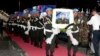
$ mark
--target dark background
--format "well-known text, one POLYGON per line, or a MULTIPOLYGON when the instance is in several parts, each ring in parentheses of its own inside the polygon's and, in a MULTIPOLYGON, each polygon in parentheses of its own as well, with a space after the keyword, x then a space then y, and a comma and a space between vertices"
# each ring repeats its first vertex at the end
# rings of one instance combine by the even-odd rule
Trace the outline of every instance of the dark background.
MULTIPOLYGON (((88 8, 92 9, 93 8, 97 5, 96 0, 20 0, 20 11, 22 11, 24 9, 28 8, 32 8, 32 6, 41 5, 57 5, 57 7, 61 7, 70 8, 88 8)), ((18 11, 19 9, 19 0, 0 0, 0 11, 1 9, 7 12, 8 13, 13 13, 14 11, 18 11)))

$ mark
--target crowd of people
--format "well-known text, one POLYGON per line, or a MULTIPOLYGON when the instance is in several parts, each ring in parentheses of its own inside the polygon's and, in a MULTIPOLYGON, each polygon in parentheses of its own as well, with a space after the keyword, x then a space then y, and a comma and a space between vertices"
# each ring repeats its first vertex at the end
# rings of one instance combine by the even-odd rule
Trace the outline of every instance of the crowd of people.
MULTIPOLYGON (((43 41, 45 38, 45 40, 50 37, 50 36, 52 33, 53 32, 48 33, 50 32, 47 33, 47 31, 45 36, 44 31, 44 25, 46 29, 50 29, 51 31, 52 27, 51 21, 52 19, 52 8, 47 8, 46 11, 46 16, 45 13, 41 14, 42 15, 44 16, 40 17, 40 16, 40 12, 36 10, 34 10, 31 12, 30 13, 27 9, 23 12, 26 12, 22 15, 17 15, 19 16, 15 15, 11 15, 8 22, 8 29, 11 33, 12 32, 16 34, 19 34, 22 38, 24 42, 29 43, 29 41, 31 41, 31 45, 34 45, 35 47, 42 48, 43 41)), ((48 43, 46 46, 46 55, 49 55, 49 50, 51 53, 51 55, 53 55, 55 43, 53 41, 53 45, 51 47, 48 43)))
MULTIPOLYGON (((99 30, 100 22, 99 24, 100 20, 99 21, 100 17, 96 11, 94 9, 92 13, 93 14, 92 19, 90 15, 91 14, 86 13, 83 11, 79 11, 78 9, 74 9, 73 11, 74 17, 74 21, 76 21, 72 24, 71 25, 75 26, 70 30, 72 31, 76 31, 78 26, 79 30, 79 32, 72 33, 73 36, 70 35, 68 31, 62 32, 56 29, 53 29, 52 24, 52 19, 53 9, 51 8, 47 8, 45 12, 41 13, 39 13, 41 12, 35 9, 31 11, 30 11, 27 9, 26 8, 22 14, 18 13, 20 12, 15 12, 15 14, 10 15, 9 19, 7 23, 7 29, 8 31, 17 35, 20 35, 24 42, 29 43, 30 40, 32 42, 29 44, 36 46, 34 47, 42 48, 43 41, 45 40, 46 44, 46 56, 54 56, 53 54, 55 49, 53 49, 58 47, 58 37, 63 37, 63 35, 59 36, 61 32, 62 33, 66 33, 66 37, 65 35, 64 38, 68 38, 68 56, 71 56, 70 51, 71 53, 71 46, 73 46, 73 56, 77 56, 76 55, 78 48, 78 44, 74 43, 72 38, 72 41, 70 37, 74 37, 74 39, 77 43, 78 42, 82 44, 86 44, 84 43, 88 44, 90 39, 92 39, 91 37, 93 34, 93 40, 92 40, 94 47, 95 48, 91 48, 95 50, 95 52, 93 51, 95 54, 95 56, 99 56, 99 46, 100 36, 99 38, 100 32, 100 28, 99 30), (88 24, 92 26, 93 28, 93 29, 89 26, 88 25, 88 24), (69 35, 69 39, 68 37, 69 35)), ((64 29, 67 30, 69 26, 64 29)), ((0 29, 1 31, 1 27, 0 29)))

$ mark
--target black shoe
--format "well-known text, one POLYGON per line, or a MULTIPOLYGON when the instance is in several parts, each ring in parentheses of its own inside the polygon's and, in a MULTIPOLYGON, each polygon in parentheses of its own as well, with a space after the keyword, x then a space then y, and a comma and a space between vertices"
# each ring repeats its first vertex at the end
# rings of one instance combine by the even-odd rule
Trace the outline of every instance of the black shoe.
POLYGON ((36 44, 35 47, 40 48, 40 46, 36 44))
POLYGON ((24 41, 27 43, 29 43, 29 41, 24 41))
POLYGON ((27 40, 22 40, 26 43, 29 43, 29 41, 27 40))
POLYGON ((74 53, 73 56, 76 56, 74 53))
POLYGON ((39 47, 42 48, 42 46, 39 47))
POLYGON ((58 46, 55 46, 55 48, 58 48, 58 46))
POLYGON ((48 56, 50 55, 45 55, 48 56))
POLYGON ((34 46, 37 47, 37 45, 38 44, 34 43, 34 46))
POLYGON ((49 55, 52 56, 54 55, 49 55))
POLYGON ((69 53, 68 56, 71 56, 69 53))
POLYGON ((31 42, 31 45, 33 45, 33 42, 31 42))

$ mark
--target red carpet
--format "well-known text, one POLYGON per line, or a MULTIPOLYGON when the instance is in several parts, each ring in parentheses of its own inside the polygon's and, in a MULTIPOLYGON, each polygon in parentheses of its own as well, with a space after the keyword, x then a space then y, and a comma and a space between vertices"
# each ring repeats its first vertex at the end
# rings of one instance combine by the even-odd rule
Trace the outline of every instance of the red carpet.
MULTIPOLYGON (((12 40, 16 42, 28 55, 29 56, 45 56, 45 43, 43 44, 43 48, 41 49, 42 48, 37 48, 32 45, 29 43, 24 43, 22 39, 20 37, 16 36, 11 36, 12 40)), ((56 48, 55 51, 54 56, 67 56, 67 49, 64 47, 59 45, 59 48, 56 48)), ((86 56, 86 55, 80 52, 79 53, 78 51, 77 56, 86 56)))

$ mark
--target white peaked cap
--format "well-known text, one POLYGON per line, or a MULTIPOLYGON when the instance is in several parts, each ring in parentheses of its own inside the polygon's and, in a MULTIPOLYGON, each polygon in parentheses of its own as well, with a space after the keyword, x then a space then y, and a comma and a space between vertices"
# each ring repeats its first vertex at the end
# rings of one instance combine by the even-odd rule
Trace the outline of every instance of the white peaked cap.
POLYGON ((40 18, 44 17, 48 14, 46 12, 42 12, 40 15, 40 18))
POLYGON ((33 10, 38 8, 36 7, 38 6, 33 6, 32 8, 33 10))
POLYGON ((76 9, 73 9, 74 12, 78 12, 79 10, 75 8, 76 9))
POLYGON ((23 12, 24 14, 30 12, 28 11, 30 10, 27 9, 23 10, 23 12))

